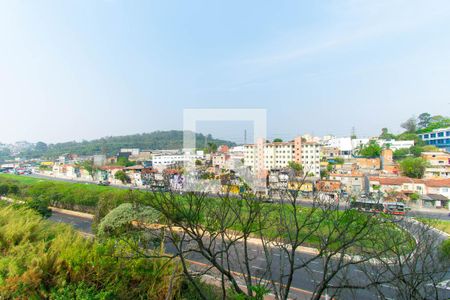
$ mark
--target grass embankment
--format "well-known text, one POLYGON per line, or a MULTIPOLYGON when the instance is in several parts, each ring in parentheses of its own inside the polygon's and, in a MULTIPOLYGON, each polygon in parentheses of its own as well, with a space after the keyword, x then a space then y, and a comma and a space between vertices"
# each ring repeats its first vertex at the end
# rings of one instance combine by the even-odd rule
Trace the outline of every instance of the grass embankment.
POLYGON ((99 206, 105 205, 113 208, 125 202, 130 202, 130 197, 138 198, 144 194, 140 191, 132 191, 120 189, 112 187, 100 186, 93 184, 73 183, 35 178, 31 177, 6 174, 0 174, 0 195, 2 192, 2 186, 8 186, 7 196, 14 198, 40 198, 47 201, 52 206, 89 213, 95 214, 99 206))
MULTIPOLYGON (((158 210, 158 203, 151 200, 152 195, 143 191, 135 190, 131 191, 110 187, 99 186, 91 184, 86 184, 62 182, 15 175, 0 174, 0 195, 3 186, 7 186, 9 197, 40 199, 47 202, 52 206, 95 214, 94 224, 96 224, 110 211, 121 204, 129 202, 153 203, 153 207, 158 210)), ((386 242, 395 242, 408 240, 408 235, 389 222, 385 223, 374 217, 371 223, 367 224, 368 215, 354 211, 331 211, 324 217, 324 212, 319 209, 311 213, 311 208, 301 207, 296 207, 298 223, 303 224, 299 238, 304 240, 303 245, 318 246, 323 238, 333 232, 331 236, 336 242, 336 248, 342 240, 349 239, 358 233, 360 241, 353 246, 360 249, 379 249, 386 246, 386 242)), ((293 216, 292 206, 276 204, 261 204, 267 219, 264 234, 269 237, 287 238, 288 234, 295 234, 296 227, 280 226, 279 219, 283 214, 286 220, 293 216)), ((207 198, 207 205, 203 205, 197 216, 199 222, 208 226, 216 226, 217 215, 227 207, 221 207, 221 200, 214 198, 207 198)), ((185 196, 177 196, 176 207, 184 206, 187 202, 185 196)), ((244 224, 238 222, 231 225, 230 229, 242 231, 244 224)), ((244 218, 248 213, 245 207, 238 208, 239 204, 233 209, 239 209, 244 218)), ((183 209, 184 218, 191 217, 193 213, 183 209)), ((412 238, 410 243, 406 241, 407 247, 412 247, 412 238)), ((240 202, 236 198, 230 201, 240 202)))
POLYGON ((435 219, 425 218, 415 218, 419 221, 430 226, 440 230, 448 234, 450 234, 450 221, 444 220, 435 219))
POLYGON ((169 283, 173 278, 173 298, 180 295, 182 282, 179 276, 172 275, 182 272, 172 262, 166 263, 165 259, 156 259, 128 258, 133 252, 128 249, 126 245, 113 240, 107 240, 100 242, 84 238, 73 230, 69 225, 57 224, 44 220, 36 213, 31 210, 22 208, 18 209, 11 206, 5 207, 0 207, 0 250, 2 254, 0 258, 0 299, 166 299, 169 289, 169 283))

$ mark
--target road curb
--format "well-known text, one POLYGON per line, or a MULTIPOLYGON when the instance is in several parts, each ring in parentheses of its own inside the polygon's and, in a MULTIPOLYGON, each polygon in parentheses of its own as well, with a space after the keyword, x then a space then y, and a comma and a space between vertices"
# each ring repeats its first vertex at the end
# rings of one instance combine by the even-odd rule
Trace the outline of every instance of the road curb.
POLYGON ((92 214, 75 211, 64 209, 59 208, 55 207, 49 207, 52 211, 53 212, 74 216, 87 219, 92 220, 94 219, 94 215, 92 214))

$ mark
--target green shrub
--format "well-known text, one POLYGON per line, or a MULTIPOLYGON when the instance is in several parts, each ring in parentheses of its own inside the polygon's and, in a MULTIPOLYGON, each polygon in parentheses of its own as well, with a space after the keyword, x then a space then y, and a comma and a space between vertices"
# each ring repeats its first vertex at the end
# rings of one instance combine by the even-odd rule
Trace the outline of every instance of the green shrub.
POLYGON ((6 184, 0 184, 0 196, 3 196, 8 194, 9 190, 9 186, 6 184))
POLYGON ((114 178, 121 181, 123 184, 130 183, 131 181, 130 177, 123 171, 121 170, 115 173, 114 178))
POLYGON ((28 199, 25 203, 26 206, 31 209, 36 211, 38 213, 44 218, 48 218, 52 215, 52 211, 49 208, 49 202, 45 199, 38 197, 39 198, 34 198, 28 199))
POLYGON ((67 225, 57 224, 44 220, 34 211, 24 208, 16 209, 11 206, 0 208, 0 250, 2 254, 0 258, 0 299, 156 299, 166 299, 170 280, 176 274, 173 286, 173 295, 177 294, 181 285, 180 278, 181 271, 174 263, 165 259, 146 259, 134 256, 135 254, 127 243, 109 239, 99 242, 84 238, 67 225))
POLYGON ((420 195, 416 193, 412 193, 409 197, 411 201, 416 201, 420 199, 420 195))
POLYGON ((132 221, 138 221, 147 224, 153 224, 159 221, 160 215, 157 211, 152 208, 148 207, 144 207, 140 205, 134 205, 131 203, 124 203, 109 212, 101 221, 98 227, 97 234, 102 237, 109 236, 115 236, 120 234, 128 230, 132 227, 132 221))

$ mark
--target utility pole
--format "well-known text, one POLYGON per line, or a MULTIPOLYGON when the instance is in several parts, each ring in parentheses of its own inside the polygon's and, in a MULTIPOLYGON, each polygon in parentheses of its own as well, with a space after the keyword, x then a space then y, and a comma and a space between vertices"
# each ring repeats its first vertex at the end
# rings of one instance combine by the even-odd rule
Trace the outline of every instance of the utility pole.
POLYGON ((247 144, 247 131, 245 128, 244 133, 244 144, 247 144))

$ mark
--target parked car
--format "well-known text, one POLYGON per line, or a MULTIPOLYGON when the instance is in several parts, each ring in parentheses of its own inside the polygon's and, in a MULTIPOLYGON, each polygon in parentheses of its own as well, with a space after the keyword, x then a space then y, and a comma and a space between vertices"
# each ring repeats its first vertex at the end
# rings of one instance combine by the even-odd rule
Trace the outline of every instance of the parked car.
POLYGON ((104 181, 99 181, 98 185, 103 186, 109 186, 110 184, 110 182, 106 181, 102 180, 104 181))

